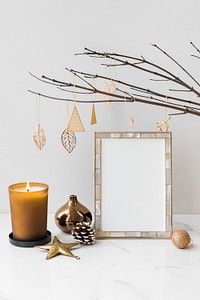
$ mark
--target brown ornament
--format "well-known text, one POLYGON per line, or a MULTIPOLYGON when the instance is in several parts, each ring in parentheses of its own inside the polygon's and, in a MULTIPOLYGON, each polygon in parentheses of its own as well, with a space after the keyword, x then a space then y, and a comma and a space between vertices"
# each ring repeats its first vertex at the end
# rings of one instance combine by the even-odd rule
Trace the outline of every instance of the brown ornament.
POLYGON ((183 249, 189 247, 192 243, 192 242, 191 238, 187 231, 183 230, 177 230, 173 233, 172 237, 172 241, 175 246, 180 249, 183 249))
POLYGON ((84 206, 79 202, 76 195, 71 195, 69 198, 68 202, 60 208, 58 210, 55 215, 55 222, 58 227, 63 231, 67 233, 70 233, 76 223, 83 222, 87 222, 91 223, 92 219, 92 216, 90 211, 84 206))

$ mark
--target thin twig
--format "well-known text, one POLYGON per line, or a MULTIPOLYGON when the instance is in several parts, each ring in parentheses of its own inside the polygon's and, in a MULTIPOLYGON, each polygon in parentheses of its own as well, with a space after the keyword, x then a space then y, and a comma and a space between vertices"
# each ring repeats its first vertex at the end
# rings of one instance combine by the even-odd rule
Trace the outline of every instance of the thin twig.
MULTIPOLYGON (((168 95, 165 93, 160 93, 154 90, 131 84, 115 78, 84 72, 66 68, 70 72, 84 83, 82 85, 70 82, 66 82, 48 77, 44 75, 40 78, 29 72, 31 76, 40 81, 47 84, 50 84, 65 92, 75 92, 70 90, 72 88, 76 89, 76 93, 81 95, 98 94, 108 96, 109 98, 106 102, 120 103, 124 102, 126 97, 126 102, 135 102, 172 109, 178 111, 169 115, 190 114, 200 116, 200 102, 195 101, 172 95, 168 95), (98 89, 90 83, 87 79, 91 80, 96 78, 106 81, 113 82, 117 85, 115 93, 110 93, 109 89, 98 89), (135 93, 132 93, 119 87, 120 85, 135 91, 135 93)), ((110 60, 114 60, 114 63, 104 64, 108 67, 129 66, 158 77, 158 79, 149 79, 152 81, 167 81, 172 82, 180 86, 182 88, 172 88, 168 90, 171 92, 189 92, 193 95, 200 97, 200 93, 197 89, 190 85, 179 77, 161 66, 147 60, 142 56, 139 58, 116 53, 104 52, 99 52, 86 48, 84 52, 77 55, 87 55, 90 57, 101 58, 105 58, 110 60)), ((189 72, 172 57, 162 49, 155 44, 153 46, 163 53, 176 64, 198 85, 200 85, 189 72)), ((40 96, 46 98, 59 101, 66 101, 73 102, 74 100, 66 98, 59 98, 42 94, 29 90, 29 92, 40 96)), ((95 100, 97 98, 89 100, 76 100, 77 103, 104 103, 106 100, 95 100)), ((200 53, 199 49, 192 43, 190 44, 200 53)))
MULTIPOLYGON (((130 97, 126 97, 126 101, 128 102, 132 102, 134 101, 140 103, 147 104, 155 106, 159 106, 173 109, 188 113, 195 115, 200 116, 200 112, 195 110, 188 109, 187 107, 181 106, 177 106, 171 105, 167 103, 163 103, 155 102, 148 100, 141 99, 133 97, 129 98, 130 97)), ((28 90, 28 92, 29 92, 36 95, 53 100, 61 101, 65 101, 74 102, 74 100, 66 98, 59 98, 46 95, 37 92, 31 91, 33 90, 28 90)), ((83 103, 81 104, 88 103, 103 103, 106 101, 102 100, 76 100, 77 103, 83 103)), ((121 98, 120 99, 116 99, 108 100, 107 102, 119 103, 123 103, 124 101, 124 96, 120 96, 118 95, 116 96, 121 98)))
POLYGON ((200 50, 195 46, 193 42, 190 42, 190 43, 197 51, 198 52, 200 53, 200 50))
MULTIPOLYGON (((144 93, 152 94, 153 95, 158 96, 165 99, 167 98, 173 100, 181 102, 192 104, 199 106, 200 106, 200 103, 198 102, 193 101, 176 97, 173 97, 169 95, 159 93, 155 91, 141 87, 133 85, 123 81, 112 78, 112 82, 113 81, 116 83, 118 83, 141 92, 144 93)), ((95 74, 74 70, 77 74, 81 74, 88 78, 97 78, 111 81, 111 78, 109 77, 95 74)))
POLYGON ((171 56, 161 48, 157 45, 156 44, 152 44, 152 46, 156 48, 160 51, 170 59, 184 71, 199 87, 200 85, 200 84, 187 70, 179 63, 171 56))
POLYGON ((200 57, 196 55, 191 55, 191 56, 196 58, 199 59, 200 59, 200 57))
MULTIPOLYGON (((142 59, 137 57, 129 56, 121 54, 115 53, 98 52, 87 48, 85 48, 85 52, 82 53, 82 55, 89 55, 89 57, 92 53, 94 57, 108 58, 125 64, 136 68, 140 70, 168 80, 178 84, 185 87, 186 88, 191 89, 191 86, 174 74, 170 72, 164 68, 147 60, 142 57, 142 59), (142 63, 144 63, 160 71, 161 71, 165 73, 163 74, 159 72, 150 70, 151 69, 144 68, 129 62, 130 61, 124 60, 125 59, 129 59, 138 61, 142 63), (120 57, 124 58, 124 59, 120 59, 116 57, 120 57)), ((193 92, 198 96, 200 97, 200 93, 195 89, 193 87, 193 92)))

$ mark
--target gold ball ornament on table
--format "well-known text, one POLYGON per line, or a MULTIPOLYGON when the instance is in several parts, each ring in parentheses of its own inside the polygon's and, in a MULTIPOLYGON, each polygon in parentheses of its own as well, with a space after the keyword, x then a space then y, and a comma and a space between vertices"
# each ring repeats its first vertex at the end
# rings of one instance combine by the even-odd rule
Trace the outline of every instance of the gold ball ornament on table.
POLYGON ((190 236, 187 231, 183 230, 177 230, 173 233, 172 237, 172 241, 175 246, 180 249, 188 248, 188 247, 192 245, 192 240, 190 236))
POLYGON ((75 225, 74 225, 72 230, 71 233, 74 239, 81 244, 88 245, 93 245, 95 242, 95 230, 92 226, 91 223, 87 222, 80 222, 75 225))
POLYGON ((79 202, 76 195, 70 195, 68 202, 58 209, 58 210, 55 215, 55 222, 59 229, 61 229, 63 232, 70 233, 76 223, 83 222, 87 222, 91 223, 92 221, 92 215, 88 208, 87 208, 79 202))

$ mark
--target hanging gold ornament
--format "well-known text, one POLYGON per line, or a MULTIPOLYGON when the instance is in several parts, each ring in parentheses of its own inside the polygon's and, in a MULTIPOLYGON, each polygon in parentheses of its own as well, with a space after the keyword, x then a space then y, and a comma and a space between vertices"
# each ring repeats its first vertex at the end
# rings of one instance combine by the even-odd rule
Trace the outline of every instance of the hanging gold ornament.
POLYGON ((76 102, 75 89, 76 85, 75 80, 75 73, 74 76, 74 107, 71 117, 69 121, 68 126, 73 132, 84 132, 85 130, 79 114, 76 106, 76 102))
POLYGON ((105 101, 107 96, 108 95, 102 94, 105 92, 108 92, 107 84, 105 81, 104 84, 101 90, 103 93, 101 94, 100 94, 99 98, 100 96, 100 100, 105 101))
MULTIPOLYGON (((164 121, 159 121, 156 123, 156 127, 157 127, 159 132, 163 132, 163 126, 165 126, 165 132, 168 132, 169 128, 169 124, 168 123, 171 118, 168 114, 167 111, 167 107, 165 107, 165 109, 164 113, 165 117, 164 121)), ((166 106, 168 102, 168 97, 166 95, 166 106)))
POLYGON ((168 132, 169 128, 169 124, 168 123, 171 118, 169 115, 164 121, 160 121, 156 123, 156 127, 157 127, 159 132, 163 132, 163 126, 165 126, 165 132, 168 132))
POLYGON ((68 125, 67 128, 62 132, 61 137, 61 141, 64 147, 68 152, 69 153, 71 153, 75 147, 76 145, 76 137, 74 133, 69 127, 68 125))
POLYGON ((106 108, 108 107, 110 103, 109 102, 109 96, 104 94, 103 94, 104 92, 107 93, 109 92, 109 87, 108 87, 106 82, 105 81, 103 88, 101 90, 103 93, 101 94, 100 95, 100 100, 103 101, 104 101, 103 104, 106 108))
POLYGON ((134 127, 133 126, 135 122, 135 99, 134 97, 133 106, 133 113, 131 116, 128 110, 127 98, 126 95, 129 95, 127 91, 125 94, 125 106, 127 114, 129 118, 129 123, 130 127, 134 127))
MULTIPOLYGON (((112 79, 112 81, 109 88, 109 93, 113 94, 113 96, 116 92, 116 85, 114 81, 112 79)), ((110 96, 111 98, 113 97, 111 96, 110 96)))
POLYGON ((96 115, 94 103, 92 105, 92 109, 91 120, 90 125, 92 125, 97 124, 96 115))
POLYGON ((102 104, 106 107, 104 108, 108 108, 110 104, 110 102, 108 101, 107 101, 102 104))
POLYGON ((130 124, 129 122, 131 128, 132 126, 133 128, 134 122, 134 117, 131 116, 130 119, 130 124))
POLYGON ((44 131, 40 124, 40 97, 36 96, 36 103, 37 119, 37 125, 34 131, 33 136, 34 141, 39 150, 42 150, 46 143, 46 136, 44 131))
POLYGON ((45 249, 43 250, 48 250, 48 255, 47 253, 46 259, 50 259, 60 254, 71 257, 78 259, 80 259, 80 257, 78 256, 76 256, 70 251, 71 249, 72 248, 80 244, 78 243, 63 243, 55 236, 53 240, 53 243, 46 245, 39 246, 35 246, 36 248, 45 249))
POLYGON ((70 129, 74 132, 84 132, 85 130, 83 126, 83 124, 81 120, 80 116, 76 107, 76 105, 75 105, 70 119, 69 124, 70 129))
POLYGON ((41 149, 45 146, 46 142, 46 137, 45 133, 43 129, 40 125, 39 123, 34 131, 33 136, 33 138, 35 143, 39 150, 43 150, 41 149))

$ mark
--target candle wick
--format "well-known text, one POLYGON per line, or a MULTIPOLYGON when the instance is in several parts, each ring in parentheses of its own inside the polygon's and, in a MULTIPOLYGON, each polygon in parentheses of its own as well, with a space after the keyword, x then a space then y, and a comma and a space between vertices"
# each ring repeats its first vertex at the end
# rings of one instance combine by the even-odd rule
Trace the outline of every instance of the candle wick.
POLYGON ((31 191, 30 190, 30 184, 31 183, 27 182, 26 189, 27 192, 31 191))

